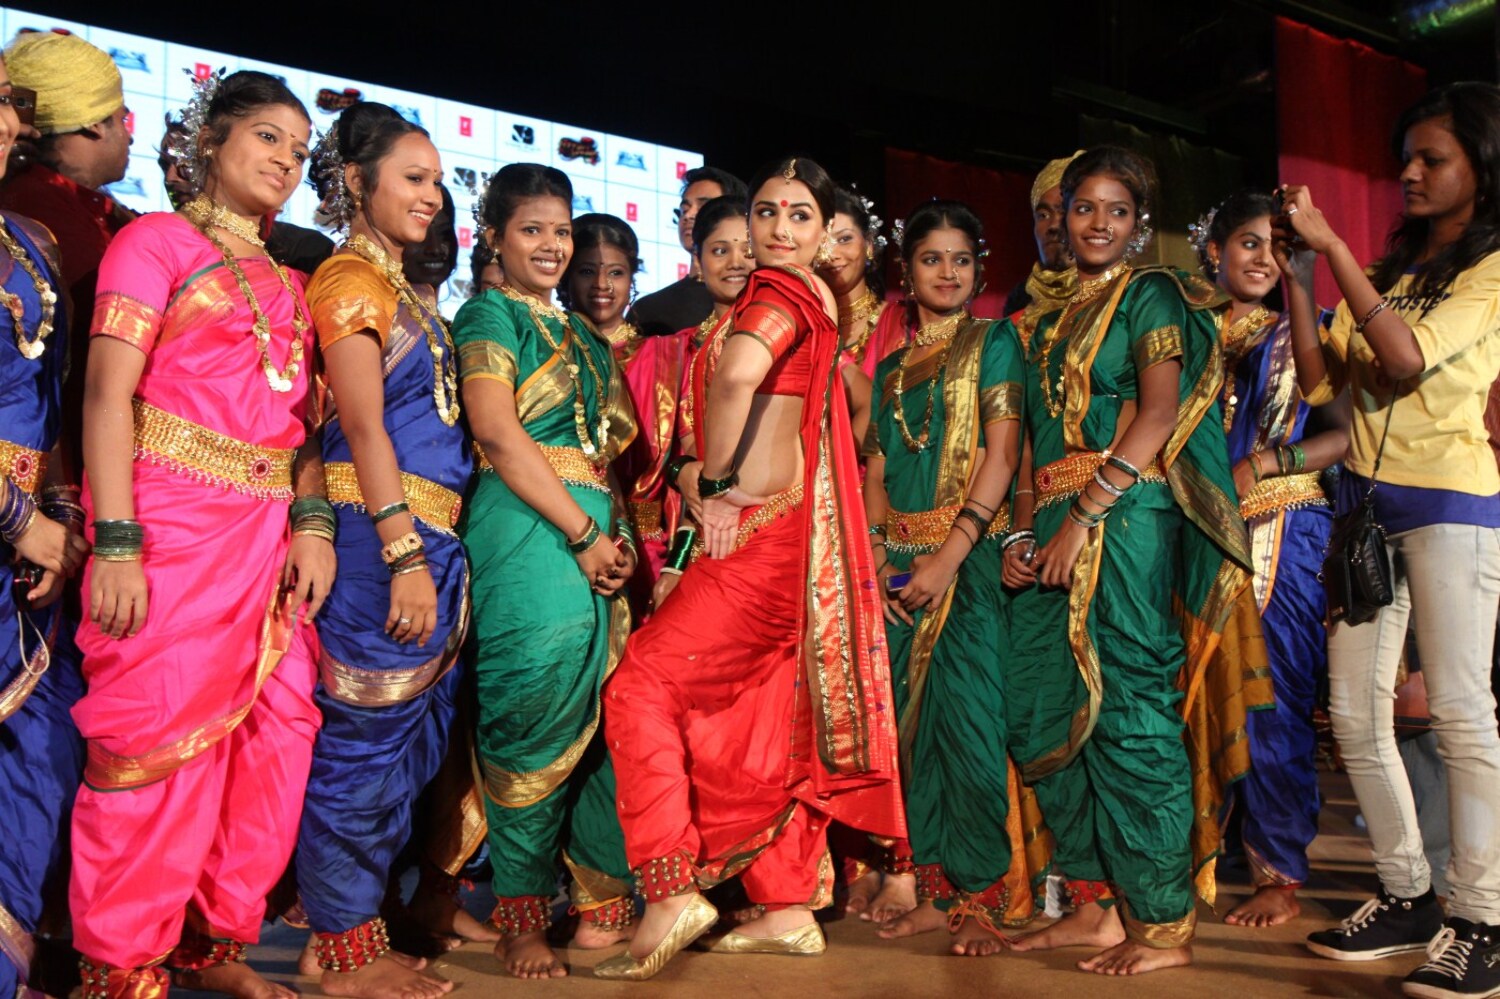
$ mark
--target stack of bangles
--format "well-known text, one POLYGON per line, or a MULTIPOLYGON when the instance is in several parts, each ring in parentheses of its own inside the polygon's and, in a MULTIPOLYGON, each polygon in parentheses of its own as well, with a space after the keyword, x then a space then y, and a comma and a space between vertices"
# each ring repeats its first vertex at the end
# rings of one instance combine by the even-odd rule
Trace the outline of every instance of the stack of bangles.
POLYGON ((1102 454, 1104 461, 1096 470, 1090 484, 1086 483, 1068 510, 1068 517, 1075 525, 1088 529, 1101 525, 1108 516, 1116 502, 1140 480, 1141 470, 1121 457, 1106 449, 1102 454), (1104 474, 1105 467, 1112 467, 1129 475, 1132 481, 1123 488, 1114 485, 1104 474), (1088 493, 1088 484, 1097 485, 1112 498, 1108 503, 1097 500, 1088 493), (1085 500, 1100 509, 1093 511, 1087 509, 1083 504, 1085 500))
POLYGON ((597 522, 591 516, 582 535, 575 539, 570 539, 566 541, 569 551, 575 555, 580 555, 592 548, 602 538, 602 532, 597 522))
POLYGON ((960 526, 966 520, 972 523, 977 530, 971 539, 971 550, 976 547, 988 531, 991 523, 996 515, 997 510, 969 497, 957 512, 952 527, 968 538, 967 530, 960 526), (978 510, 973 508, 968 504, 973 504, 978 510))
POLYGON ((634 557, 639 558, 639 553, 637 548, 634 527, 630 520, 625 517, 617 517, 615 521, 615 528, 616 536, 620 545, 629 549, 634 557))
POLYGON ((42 514, 55 522, 65 525, 71 530, 81 532, 85 518, 84 509, 78 501, 81 495, 80 487, 71 485, 56 485, 45 487, 39 507, 42 514))
POLYGON ((681 575, 691 561, 693 548, 698 537, 696 529, 690 526, 680 526, 675 533, 665 564, 660 571, 666 574, 681 575))
POLYGON ((685 454, 672 460, 666 467, 666 481, 671 488, 680 492, 678 481, 685 466, 698 460, 696 456, 685 454))
POLYGON ((141 557, 143 545, 143 531, 141 525, 133 520, 96 520, 94 524, 95 534, 93 554, 97 560, 113 562, 134 561, 141 557))
POLYGON ((1037 537, 1035 531, 1029 528, 1023 528, 1006 535, 1001 544, 1002 554, 1016 545, 1025 541, 1029 541, 1035 544, 1037 537))
POLYGON ((700 471, 698 482, 700 500, 705 500, 721 496, 732 490, 738 483, 737 471, 732 469, 724 478, 712 478, 705 475, 700 471))
POLYGON ((307 495, 296 498, 289 511, 293 537, 304 535, 318 537, 333 543, 335 539, 336 519, 332 505, 325 497, 317 495, 307 495))
POLYGON ((872 552, 877 547, 882 549, 880 563, 874 570, 878 575, 889 563, 887 555, 887 529, 885 525, 873 525, 869 527, 868 532, 872 539, 871 544, 872 552))
POLYGON ((37 514, 37 508, 31 496, 13 482, 8 482, 3 501, 0 501, 0 538, 6 543, 12 545, 30 528, 37 514))
POLYGON ((392 577, 429 569, 426 558, 425 543, 420 534, 412 530, 382 547, 381 556, 392 577))
MULTIPOLYGON (((1273 449, 1279 476, 1285 476, 1304 473, 1306 467, 1306 457, 1302 448, 1295 444, 1277 446, 1273 449)), ((1260 452, 1256 452, 1251 464, 1251 468, 1254 482, 1258 483, 1265 477, 1259 458, 1260 452)))

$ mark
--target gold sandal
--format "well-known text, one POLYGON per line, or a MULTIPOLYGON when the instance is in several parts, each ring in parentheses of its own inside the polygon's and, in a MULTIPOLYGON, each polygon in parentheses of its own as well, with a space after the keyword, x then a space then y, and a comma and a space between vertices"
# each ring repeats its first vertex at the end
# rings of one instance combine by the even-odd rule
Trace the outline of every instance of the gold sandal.
POLYGON ((718 921, 718 911, 702 895, 696 893, 679 915, 664 938, 648 956, 638 960, 627 953, 605 960, 594 968, 594 976, 602 979, 641 981, 651 978, 661 970, 672 957, 687 947, 711 928, 718 921))
POLYGON ((716 941, 709 949, 712 953, 727 954, 767 954, 808 956, 821 954, 826 951, 826 939, 817 923, 813 922, 770 937, 752 937, 732 931, 716 941))

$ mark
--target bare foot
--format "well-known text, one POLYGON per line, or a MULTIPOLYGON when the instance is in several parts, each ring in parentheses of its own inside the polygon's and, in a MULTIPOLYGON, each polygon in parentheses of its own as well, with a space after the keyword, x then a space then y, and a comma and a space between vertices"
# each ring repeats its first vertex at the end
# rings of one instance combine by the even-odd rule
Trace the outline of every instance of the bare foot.
POLYGON ((937 909, 931 900, 921 903, 903 915, 883 925, 877 934, 884 939, 896 939, 933 931, 947 927, 948 916, 937 909))
MULTIPOLYGON (((298 974, 307 977, 319 977, 325 972, 319 962, 316 951, 317 934, 311 934, 298 959, 298 974)), ((383 956, 411 970, 422 970, 428 965, 424 958, 405 954, 391 949, 383 956)))
POLYGON ((580 919, 571 942, 572 946, 586 950, 605 949, 632 938, 635 930, 634 924, 618 929, 605 929, 587 920, 580 919))
POLYGON ((879 890, 866 909, 860 913, 860 919, 884 924, 905 915, 917 907, 915 875, 898 875, 886 874, 879 890))
POLYGON ((1252 896, 1229 911, 1224 920, 1226 924, 1261 928, 1279 925, 1299 917, 1301 909, 1294 886, 1282 886, 1266 885, 1258 888, 1252 896))
POLYGON ((951 953, 958 956, 987 956, 999 953, 1008 948, 1009 942, 1008 938, 996 934, 988 929, 974 917, 965 918, 957 930, 953 932, 953 941, 950 948, 951 953))
POLYGON ((495 946, 494 953, 515 978, 532 979, 564 977, 568 974, 567 969, 548 945, 543 931, 533 931, 502 938, 495 946))
POLYGON ((481 922, 465 910, 456 898, 444 891, 427 889, 420 884, 407 908, 410 918, 424 931, 435 937, 456 939, 455 947, 464 942, 494 943, 501 939, 501 934, 496 929, 481 922))
POLYGON ((455 988, 452 982, 424 972, 399 959, 395 952, 389 952, 370 963, 352 972, 323 971, 320 981, 320 988, 326 996, 356 999, 436 999, 455 988))
POLYGON ((1087 960, 1078 962, 1077 966, 1080 970, 1112 976, 1141 974, 1155 970, 1189 965, 1192 961, 1191 945, 1168 949, 1153 948, 1136 941, 1124 941, 1087 960))
POLYGON ((268 980, 245 963, 232 961, 199 970, 179 971, 172 974, 172 983, 180 988, 216 992, 240 999, 296 999, 298 994, 293 990, 268 980))
POLYGON ((666 897, 660 901, 647 904, 642 917, 633 935, 629 949, 630 955, 638 960, 648 957, 665 938, 675 924, 678 917, 691 901, 696 892, 688 892, 680 895, 666 897))
POLYGON ((1094 902, 1089 902, 1051 925, 1037 932, 1021 936, 1011 941, 1011 949, 1020 952, 1052 949, 1071 946, 1085 946, 1111 948, 1125 942, 1125 933, 1116 906, 1105 908, 1094 902))
POLYGON ((845 906, 845 914, 850 915, 862 914, 871 906, 881 887, 881 873, 877 870, 870 870, 849 885, 848 894, 845 906))
POLYGON ((754 938, 768 938, 775 937, 815 922, 815 918, 811 910, 805 906, 792 906, 774 911, 764 912, 759 916, 736 927, 735 932, 740 936, 754 938))

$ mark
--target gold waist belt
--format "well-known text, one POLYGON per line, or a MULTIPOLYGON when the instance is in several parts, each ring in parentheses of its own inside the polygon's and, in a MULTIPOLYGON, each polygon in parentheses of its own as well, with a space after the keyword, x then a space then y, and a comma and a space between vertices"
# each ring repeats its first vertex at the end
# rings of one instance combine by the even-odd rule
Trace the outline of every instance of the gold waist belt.
POLYGON ((8 478, 25 493, 36 496, 44 478, 48 457, 45 452, 36 451, 8 441, 0 440, 0 477, 8 478))
POLYGON ((1314 506, 1328 506, 1328 500, 1321 486, 1319 473, 1311 472, 1264 479, 1255 485, 1240 502, 1240 510, 1243 517, 1248 520, 1277 511, 1314 506))
POLYGON ((135 453, 137 459, 165 467, 194 479, 260 499, 289 502, 293 499, 292 468, 295 451, 291 449, 272 449, 241 441, 154 407, 137 398, 133 400, 135 453))
MULTIPOLYGON (((607 475, 607 465, 597 465, 578 448, 537 445, 563 483, 599 491, 606 494, 610 493, 607 475)), ((494 472, 493 466, 477 442, 473 446, 478 460, 480 472, 494 472)))
MULTIPOLYGON (((885 523, 887 548, 893 552, 917 554, 934 551, 946 541, 962 506, 950 506, 910 513, 888 509, 885 523)), ((995 517, 991 521, 984 536, 991 537, 1007 533, 1011 521, 1009 503, 1002 503, 995 517)))
MULTIPOLYGON (((458 521, 462 505, 462 497, 457 493, 431 481, 406 472, 401 472, 403 494, 411 515, 425 522, 428 526, 445 533, 450 533, 458 521)), ((336 504, 365 505, 357 480, 354 465, 349 462, 330 462, 325 467, 326 486, 329 501, 336 504)))
POLYGON ((661 540, 665 538, 665 531, 663 515, 663 505, 660 501, 650 500, 629 500, 631 518, 638 540, 661 540))
POLYGON ((744 544, 750 537, 801 507, 803 500, 803 483, 799 483, 772 496, 742 521, 738 529, 736 547, 744 544))
MULTIPOLYGON (((1080 452, 1040 467, 1034 474, 1035 501, 1037 511, 1076 497, 1104 464, 1104 455, 1094 452, 1080 452)), ((1157 460, 1153 460, 1142 472, 1138 482, 1166 483, 1166 478, 1157 460)))

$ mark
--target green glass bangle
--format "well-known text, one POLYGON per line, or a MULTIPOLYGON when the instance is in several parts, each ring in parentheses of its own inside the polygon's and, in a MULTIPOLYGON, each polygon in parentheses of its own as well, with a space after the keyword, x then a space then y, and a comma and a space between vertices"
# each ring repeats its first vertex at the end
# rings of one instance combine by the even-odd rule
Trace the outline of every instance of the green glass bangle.
POLYGON ((680 571, 684 570, 690 563, 693 548, 697 538, 697 531, 692 528, 680 528, 674 536, 673 543, 667 559, 667 567, 680 571))
POLYGON ((666 470, 667 482, 673 489, 678 489, 677 481, 686 465, 698 460, 694 455, 682 455, 669 463, 666 470))
POLYGON ((377 524, 401 513, 409 513, 408 502, 400 501, 384 506, 370 515, 372 523, 377 524))
POLYGON ((598 524, 593 518, 589 518, 587 527, 584 533, 579 539, 567 541, 567 548, 574 554, 581 554, 594 546, 601 536, 601 530, 598 524))
POLYGON ((738 483, 737 471, 731 471, 728 476, 718 479, 711 479, 704 476, 700 473, 698 481, 700 499, 706 499, 718 497, 732 490, 738 483))

